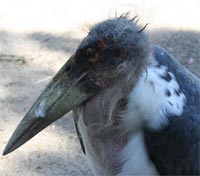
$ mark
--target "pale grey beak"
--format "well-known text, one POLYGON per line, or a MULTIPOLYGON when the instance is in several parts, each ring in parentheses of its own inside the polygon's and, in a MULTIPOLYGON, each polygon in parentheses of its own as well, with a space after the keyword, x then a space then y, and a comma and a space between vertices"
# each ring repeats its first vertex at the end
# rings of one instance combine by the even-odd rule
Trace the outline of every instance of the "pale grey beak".
POLYGON ((70 59, 60 70, 49 84, 36 101, 22 120, 12 135, 3 153, 5 155, 13 151, 22 145, 29 140, 38 133, 53 122, 55 121, 74 108, 78 106, 92 96, 96 92, 89 91, 85 91, 85 85, 87 74, 86 72, 82 73, 77 76, 70 76, 75 74, 72 74, 67 69, 70 64, 70 59))

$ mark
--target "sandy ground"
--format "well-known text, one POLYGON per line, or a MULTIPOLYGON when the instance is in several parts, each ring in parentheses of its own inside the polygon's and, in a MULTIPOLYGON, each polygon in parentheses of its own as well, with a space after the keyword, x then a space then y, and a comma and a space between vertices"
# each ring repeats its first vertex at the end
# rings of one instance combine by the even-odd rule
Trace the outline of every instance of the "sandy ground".
MULTIPOLYGON (((75 50, 81 40, 88 33, 88 26, 114 15, 116 11, 119 14, 130 10, 132 15, 136 14, 141 17, 141 24, 149 23, 147 31, 150 35, 150 40, 155 43, 165 48, 196 75, 200 76, 200 25, 199 21, 200 15, 200 0, 195 0, 186 1, 182 0, 134 0, 119 0, 115 1, 109 0, 97 1, 87 0, 83 2, 76 0, 72 1, 62 0, 57 1, 53 0, 36 0, 32 1, 20 0, 0 0, 0 152, 1 154, 11 134, 24 115, 53 76, 75 50)), ((4 157, 0 155, 0 176, 38 176, 91 175, 85 158, 81 151, 72 120, 70 113, 50 126, 26 144, 11 154, 4 157)))

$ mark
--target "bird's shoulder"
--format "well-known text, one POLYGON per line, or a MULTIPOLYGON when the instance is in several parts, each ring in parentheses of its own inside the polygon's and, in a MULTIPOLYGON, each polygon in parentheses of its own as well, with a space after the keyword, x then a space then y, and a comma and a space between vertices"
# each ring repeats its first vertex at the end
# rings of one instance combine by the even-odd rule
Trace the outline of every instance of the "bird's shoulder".
POLYGON ((199 158, 200 136, 199 130, 200 122, 200 88, 199 79, 191 73, 174 58, 167 51, 162 48, 155 46, 153 53, 154 57, 160 65, 164 65, 174 76, 181 90, 186 98, 186 102, 183 108, 183 112, 179 115, 165 114, 168 120, 168 124, 159 130, 155 130, 150 128, 145 129, 145 142, 148 153, 150 158, 153 162, 158 170, 162 174, 190 174, 192 175, 199 174, 199 168, 200 162, 199 158))

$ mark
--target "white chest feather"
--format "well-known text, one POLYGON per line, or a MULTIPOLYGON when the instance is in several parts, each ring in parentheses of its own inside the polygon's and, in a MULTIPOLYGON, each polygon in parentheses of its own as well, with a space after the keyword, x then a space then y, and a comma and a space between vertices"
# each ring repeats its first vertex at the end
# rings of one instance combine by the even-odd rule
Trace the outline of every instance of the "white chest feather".
POLYGON ((135 134, 131 137, 130 137, 129 141, 125 147, 123 149, 120 155, 123 162, 124 163, 121 172, 116 176, 120 176, 139 175, 144 175, 153 176, 158 175, 154 166, 150 160, 149 159, 148 154, 145 147, 144 141, 144 137, 142 132, 138 132, 140 133, 135 134))

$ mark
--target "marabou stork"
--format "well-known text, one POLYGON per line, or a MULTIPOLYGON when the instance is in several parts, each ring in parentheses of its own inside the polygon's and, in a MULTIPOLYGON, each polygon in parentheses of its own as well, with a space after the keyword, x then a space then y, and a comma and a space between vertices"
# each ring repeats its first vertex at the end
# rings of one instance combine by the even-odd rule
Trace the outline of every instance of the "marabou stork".
POLYGON ((200 83, 199 79, 186 69, 177 61, 163 49, 150 43, 147 36, 144 31, 137 23, 134 19, 130 20, 126 15, 118 17, 112 18, 95 25, 81 43, 76 51, 56 75, 25 116, 13 134, 4 151, 4 155, 8 154, 22 145, 46 127, 70 111, 73 110, 75 124, 81 145, 94 175, 116 175, 120 176, 131 175, 200 175, 200 146, 199 142, 200 134, 200 83))

